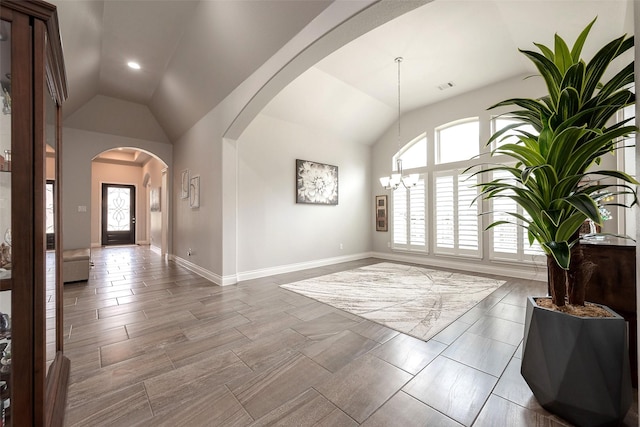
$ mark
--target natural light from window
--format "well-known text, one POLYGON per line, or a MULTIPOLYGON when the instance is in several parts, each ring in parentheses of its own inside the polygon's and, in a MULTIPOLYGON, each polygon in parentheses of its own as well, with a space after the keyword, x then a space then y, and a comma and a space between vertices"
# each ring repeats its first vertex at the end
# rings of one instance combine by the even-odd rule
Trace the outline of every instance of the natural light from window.
POLYGON ((439 164, 470 160, 470 159, 479 154, 479 122, 477 118, 452 123, 436 129, 436 163, 439 164))
MULTIPOLYGON (((505 144, 512 143, 518 143, 519 141, 517 137, 515 136, 517 133, 513 128, 504 134, 497 140, 492 143, 492 149, 494 149, 505 144)), ((492 129, 493 133, 494 133, 508 126, 519 122, 515 119, 502 117, 497 117, 492 120, 492 129)), ((517 128, 520 130, 536 135, 537 131, 530 125, 524 125, 517 128)))
MULTIPOLYGON (((407 143, 407 148, 400 152, 400 158, 402 161, 403 170, 423 167, 427 166, 427 141, 426 134, 424 134, 407 143)), ((394 159, 394 167, 395 165, 395 157, 394 159)))

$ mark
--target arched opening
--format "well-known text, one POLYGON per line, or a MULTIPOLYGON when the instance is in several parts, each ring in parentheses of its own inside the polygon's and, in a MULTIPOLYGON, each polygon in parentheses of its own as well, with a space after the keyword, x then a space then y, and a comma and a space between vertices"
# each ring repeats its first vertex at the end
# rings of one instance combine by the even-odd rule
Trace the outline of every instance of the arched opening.
POLYGON ((137 147, 120 147, 103 151, 91 160, 91 202, 90 206, 91 222, 91 247, 127 244, 149 245, 152 250, 164 256, 168 253, 169 197, 169 192, 167 175, 168 165, 155 154, 137 147))

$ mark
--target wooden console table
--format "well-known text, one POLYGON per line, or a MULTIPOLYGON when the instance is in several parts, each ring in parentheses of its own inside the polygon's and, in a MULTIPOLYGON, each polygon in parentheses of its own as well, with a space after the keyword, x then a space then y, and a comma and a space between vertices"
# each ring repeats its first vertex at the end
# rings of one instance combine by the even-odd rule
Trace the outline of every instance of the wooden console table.
POLYGON ((584 258, 592 262, 597 266, 587 286, 586 295, 586 301, 603 304, 611 308, 627 320, 629 327, 629 351, 631 367, 632 383, 634 387, 638 388, 637 337, 636 277, 636 249, 634 240, 607 237, 602 240, 582 239, 584 258))

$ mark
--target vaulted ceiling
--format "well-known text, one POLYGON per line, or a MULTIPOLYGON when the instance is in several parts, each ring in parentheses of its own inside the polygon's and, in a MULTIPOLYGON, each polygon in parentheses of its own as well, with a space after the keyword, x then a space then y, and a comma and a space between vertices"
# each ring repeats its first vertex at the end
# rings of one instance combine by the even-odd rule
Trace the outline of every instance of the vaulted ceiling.
MULTIPOLYGON (((535 71, 516 49, 533 47, 533 41, 552 45, 555 31, 571 43, 586 23, 599 16, 584 53, 591 56, 594 47, 624 33, 633 33, 632 0, 591 1, 587 0, 435 0, 381 26, 342 47, 300 75, 266 106, 263 113, 335 134, 348 141, 370 144, 395 120, 397 113, 397 68, 394 58, 402 55, 402 110, 407 111, 499 81, 535 71), (451 82, 453 86, 444 91, 438 88, 451 82)), ((189 0, 173 1, 133 0, 53 0, 59 10, 70 94, 64 109, 67 118, 97 96, 116 98, 148 107, 170 140, 174 141, 221 101, 333 2, 328 0, 189 0), (129 60, 140 62, 142 69, 137 71, 126 67, 129 60)))

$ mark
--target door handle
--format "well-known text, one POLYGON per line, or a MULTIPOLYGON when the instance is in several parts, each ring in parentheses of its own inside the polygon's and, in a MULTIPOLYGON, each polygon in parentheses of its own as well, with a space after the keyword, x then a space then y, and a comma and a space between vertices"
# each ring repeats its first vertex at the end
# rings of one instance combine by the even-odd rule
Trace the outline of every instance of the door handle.
POLYGON ((136 222, 136 218, 132 218, 132 223, 135 224, 136 222))

